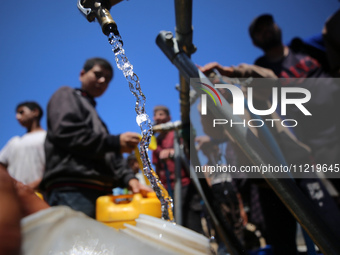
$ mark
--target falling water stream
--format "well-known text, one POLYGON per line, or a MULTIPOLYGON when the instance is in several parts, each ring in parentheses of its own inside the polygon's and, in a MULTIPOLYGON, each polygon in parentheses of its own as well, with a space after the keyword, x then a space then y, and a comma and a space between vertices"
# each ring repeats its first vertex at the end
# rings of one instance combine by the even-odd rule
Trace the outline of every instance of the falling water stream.
POLYGON ((150 182, 151 185, 161 203, 162 213, 162 219, 169 221, 174 221, 172 209, 173 207, 173 202, 167 191, 163 186, 154 170, 152 168, 148 154, 148 147, 153 133, 150 119, 145 110, 145 104, 146 98, 141 89, 138 76, 134 73, 133 68, 125 54, 122 44, 122 40, 120 36, 113 33, 110 33, 108 37, 109 42, 115 55, 115 59, 117 66, 123 73, 128 82, 130 91, 136 98, 135 110, 137 115, 136 117, 136 121, 142 132, 142 137, 139 148, 144 173, 150 182))

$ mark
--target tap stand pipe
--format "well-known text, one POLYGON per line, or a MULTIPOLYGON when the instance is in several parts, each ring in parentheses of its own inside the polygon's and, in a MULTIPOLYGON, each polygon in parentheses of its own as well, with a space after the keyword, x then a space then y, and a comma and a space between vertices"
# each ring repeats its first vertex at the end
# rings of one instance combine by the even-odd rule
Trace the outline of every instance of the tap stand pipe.
MULTIPOLYGON (((275 174, 266 171, 262 176, 296 219, 301 225, 324 254, 340 254, 340 245, 339 238, 323 220, 320 214, 315 210, 313 205, 303 194, 298 188, 294 182, 286 173, 282 173, 281 178, 277 178, 275 174)), ((251 162, 256 166, 263 165, 280 165, 271 155, 265 147, 261 144, 257 138, 248 128, 241 125, 232 126, 232 128, 228 125, 222 125, 231 135, 251 162)), ((179 50, 175 39, 171 38, 171 32, 162 31, 156 38, 156 42, 162 51, 177 68, 183 77, 188 81, 192 78, 206 78, 203 73, 199 71, 195 64, 191 61, 185 53, 179 50)), ((211 109, 214 117, 224 119, 229 119, 234 122, 241 122, 240 118, 232 114, 232 109, 228 102, 220 95, 223 107, 219 104, 211 109)), ((199 87, 193 86, 197 93, 203 94, 199 87)))
MULTIPOLYGON (((193 52, 194 53, 196 49, 192 42, 193 35, 192 20, 192 0, 175 0, 174 3, 175 7, 176 31, 176 39, 177 37, 179 47, 186 52, 189 58, 193 52)), ((189 134, 190 130, 189 126, 190 120, 190 100, 189 95, 190 87, 188 81, 181 76, 179 77, 180 85, 179 89, 180 95, 180 108, 181 120, 183 124, 183 131, 182 135, 185 149, 187 152, 189 149, 189 134)))
POLYGON ((180 81, 179 93, 180 97, 180 112, 182 124, 182 134, 186 148, 188 148, 189 142, 189 137, 190 110, 190 98, 189 96, 190 86, 186 79, 182 76, 180 75, 179 79, 180 81))
POLYGON ((96 18, 102 29, 102 32, 108 37, 110 33, 114 33, 117 37, 119 34, 116 22, 113 19, 109 11, 112 5, 116 4, 121 1, 121 0, 101 1, 103 0, 78 0, 77 5, 77 6, 80 11, 86 18, 89 22, 93 22, 96 18))
POLYGON ((176 224, 183 225, 182 206, 182 184, 181 179, 182 181, 181 174, 181 157, 180 153, 181 153, 180 149, 179 138, 179 131, 175 129, 174 134, 174 151, 175 171, 175 175, 174 196, 174 215, 176 220, 176 224))
POLYGON ((190 57, 190 55, 196 51, 195 47, 192 43, 193 34, 192 21, 192 0, 175 0, 175 4, 176 32, 176 37, 181 49, 185 51, 188 56, 190 57))
MULTIPOLYGON (((194 47, 192 45, 192 36, 193 32, 192 25, 192 0, 174 0, 175 6, 176 30, 176 38, 178 38, 180 47, 190 56, 194 47)), ((183 153, 189 154, 189 143, 190 137, 189 135, 190 131, 189 127, 190 119, 190 102, 189 93, 190 87, 188 82, 183 76, 179 75, 179 79, 180 113, 182 125, 182 131, 183 143, 185 152, 183 153)), ((175 217, 178 224, 182 224, 182 197, 181 174, 181 169, 180 154, 175 157, 175 176, 176 180, 174 189, 175 217)), ((178 132, 176 129, 175 134, 175 143, 178 147, 178 150, 175 149, 175 155, 179 152, 178 136, 178 132)))

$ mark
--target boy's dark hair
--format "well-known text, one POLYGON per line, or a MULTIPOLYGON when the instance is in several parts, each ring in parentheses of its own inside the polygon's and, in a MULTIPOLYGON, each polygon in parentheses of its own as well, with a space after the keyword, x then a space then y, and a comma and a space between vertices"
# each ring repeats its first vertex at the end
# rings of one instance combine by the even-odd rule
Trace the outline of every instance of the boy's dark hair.
POLYGON ((23 106, 24 106, 28 107, 31 111, 32 110, 38 109, 39 113, 38 117, 38 121, 40 121, 43 115, 43 111, 40 105, 37 103, 33 101, 27 101, 25 102, 19 103, 16 108, 16 113, 18 109, 19 108, 23 106))
POLYGON ((94 58, 87 59, 83 67, 84 71, 86 72, 92 69, 94 65, 98 65, 112 72, 112 78, 114 73, 112 65, 105 59, 97 57, 96 57, 94 58))
POLYGON ((274 19, 272 15, 270 14, 263 14, 259 16, 255 18, 254 18, 249 27, 249 33, 251 38, 254 39, 254 34, 258 27, 261 23, 274 23, 274 19))
POLYGON ((159 106, 155 106, 153 110, 154 113, 161 110, 165 112, 168 116, 170 116, 170 112, 168 107, 161 105, 157 105, 159 106))

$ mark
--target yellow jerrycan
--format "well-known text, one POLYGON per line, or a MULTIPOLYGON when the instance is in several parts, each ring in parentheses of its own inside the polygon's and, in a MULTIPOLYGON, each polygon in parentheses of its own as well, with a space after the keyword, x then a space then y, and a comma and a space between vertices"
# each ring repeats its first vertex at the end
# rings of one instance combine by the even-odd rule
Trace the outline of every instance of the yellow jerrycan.
POLYGON ((96 202, 96 219, 101 222, 108 226, 113 227, 117 229, 125 228, 124 223, 136 225, 136 220, 140 214, 144 214, 156 217, 161 219, 161 204, 155 193, 156 192, 148 192, 144 197, 141 193, 113 196, 114 195, 103 196, 99 197, 96 202))

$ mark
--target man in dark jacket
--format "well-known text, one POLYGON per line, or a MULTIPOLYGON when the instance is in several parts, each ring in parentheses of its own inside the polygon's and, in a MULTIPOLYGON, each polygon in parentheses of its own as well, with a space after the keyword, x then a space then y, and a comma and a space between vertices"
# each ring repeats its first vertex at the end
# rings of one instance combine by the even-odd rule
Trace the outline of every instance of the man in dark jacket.
MULTIPOLYGON (((340 89, 339 85, 323 67, 318 59, 314 57, 316 54, 304 46, 296 47, 296 41, 295 39, 290 47, 282 43, 281 30, 270 14, 264 14, 254 19, 249 28, 250 35, 255 46, 263 50, 264 55, 259 58, 255 61, 255 65, 270 69, 280 78, 285 78, 289 83, 283 83, 282 87, 300 87, 308 89, 311 94, 311 99, 304 105, 311 112, 311 116, 303 116, 298 109, 291 107, 287 109, 287 118, 293 117, 299 122, 299 126, 293 129, 300 140, 309 146, 312 150, 313 157, 316 164, 320 164, 330 168, 339 166, 340 146, 340 120, 338 112, 339 106, 340 89)), ((324 174, 332 179, 330 179, 339 193, 340 190, 340 180, 337 173, 331 170, 324 174)))
POLYGON ((86 61, 80 73, 81 89, 75 89, 68 87, 62 87, 53 95, 48 104, 47 113, 48 130, 45 143, 46 163, 46 170, 40 186, 46 193, 47 202, 51 205, 66 205, 76 210, 81 211, 95 219, 95 209, 96 199, 100 196, 111 194, 113 186, 129 186, 133 192, 146 191, 152 191, 151 189, 140 184, 133 174, 132 170, 125 167, 122 155, 123 152, 131 152, 139 142, 139 134, 128 132, 117 135, 110 135, 105 124, 98 115, 95 108, 96 104, 95 98, 101 96, 106 90, 113 76, 112 66, 105 59, 93 58, 86 61))

